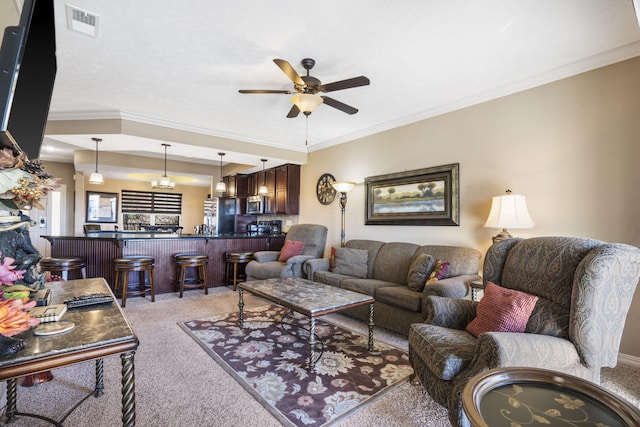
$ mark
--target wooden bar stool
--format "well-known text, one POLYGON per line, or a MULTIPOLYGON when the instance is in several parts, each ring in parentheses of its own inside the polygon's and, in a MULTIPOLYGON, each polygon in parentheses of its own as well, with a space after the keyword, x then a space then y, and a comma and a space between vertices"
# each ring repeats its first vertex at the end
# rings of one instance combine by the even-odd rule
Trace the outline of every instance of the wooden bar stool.
POLYGON ((40 259, 40 266, 41 272, 49 271, 51 273, 61 276, 64 281, 69 280, 69 272, 80 272, 81 278, 86 279, 86 260, 81 257, 48 257, 40 259))
POLYGON ((115 274, 114 293, 121 294, 122 301, 121 306, 125 308, 126 300, 129 290, 129 273, 134 272, 139 272, 139 277, 138 290, 133 291, 133 295, 140 295, 145 296, 147 286, 145 278, 145 272, 148 272, 148 286, 151 302, 155 302, 155 296, 153 278, 153 272, 155 261, 154 257, 144 256, 126 256, 128 257, 116 258, 114 260, 116 276, 115 274))
POLYGON ((183 292, 185 288, 203 288, 205 293, 208 294, 207 274, 206 271, 208 263, 208 255, 197 253, 180 253, 174 255, 174 259, 176 266, 176 277, 175 286, 176 290, 179 290, 179 297, 183 298, 183 292), (190 268, 195 268, 195 277, 187 277, 187 270, 190 268))
POLYGON ((226 285, 233 284, 233 289, 235 292, 239 277, 243 282, 247 277, 241 272, 239 273, 239 266, 243 266, 253 259, 253 252, 245 251, 231 251, 226 253, 225 275, 226 285))

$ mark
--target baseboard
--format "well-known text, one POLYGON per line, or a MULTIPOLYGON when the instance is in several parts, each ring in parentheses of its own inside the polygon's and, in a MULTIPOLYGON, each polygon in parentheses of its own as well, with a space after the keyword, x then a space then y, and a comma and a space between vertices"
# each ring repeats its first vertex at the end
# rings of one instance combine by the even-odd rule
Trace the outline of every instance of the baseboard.
POLYGON ((621 353, 619 353, 618 356, 618 363, 629 365, 640 368, 640 357, 632 356, 621 353))

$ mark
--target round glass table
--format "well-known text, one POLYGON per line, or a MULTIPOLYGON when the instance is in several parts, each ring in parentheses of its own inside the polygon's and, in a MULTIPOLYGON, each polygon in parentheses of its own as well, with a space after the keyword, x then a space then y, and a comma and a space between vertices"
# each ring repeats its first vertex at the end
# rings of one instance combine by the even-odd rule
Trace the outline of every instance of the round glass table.
POLYGON ((631 427, 640 426, 640 409, 598 385, 578 377, 546 369, 509 367, 491 369, 475 376, 465 386, 462 396, 463 409, 473 427, 510 427, 514 425, 585 426, 631 427))

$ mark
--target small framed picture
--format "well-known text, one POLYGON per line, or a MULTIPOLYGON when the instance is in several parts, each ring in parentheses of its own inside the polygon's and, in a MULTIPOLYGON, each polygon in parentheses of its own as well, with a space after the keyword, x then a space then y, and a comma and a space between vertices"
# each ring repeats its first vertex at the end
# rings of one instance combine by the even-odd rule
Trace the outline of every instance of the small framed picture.
POLYGON ((117 223, 118 217, 118 193, 110 193, 87 191, 86 194, 86 222, 91 223, 117 223))

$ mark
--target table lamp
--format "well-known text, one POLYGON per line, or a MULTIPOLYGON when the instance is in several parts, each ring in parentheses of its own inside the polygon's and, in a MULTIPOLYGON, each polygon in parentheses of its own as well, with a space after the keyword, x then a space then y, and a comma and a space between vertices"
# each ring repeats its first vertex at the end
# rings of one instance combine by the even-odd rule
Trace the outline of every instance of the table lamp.
POLYGON ((494 243, 513 237, 507 230, 507 228, 517 229, 520 228, 531 228, 535 226, 530 216, 527 208, 525 196, 516 194, 512 194, 510 190, 507 190, 505 195, 493 197, 491 209, 487 220, 483 227, 494 228, 502 228, 501 232, 492 238, 494 243))

